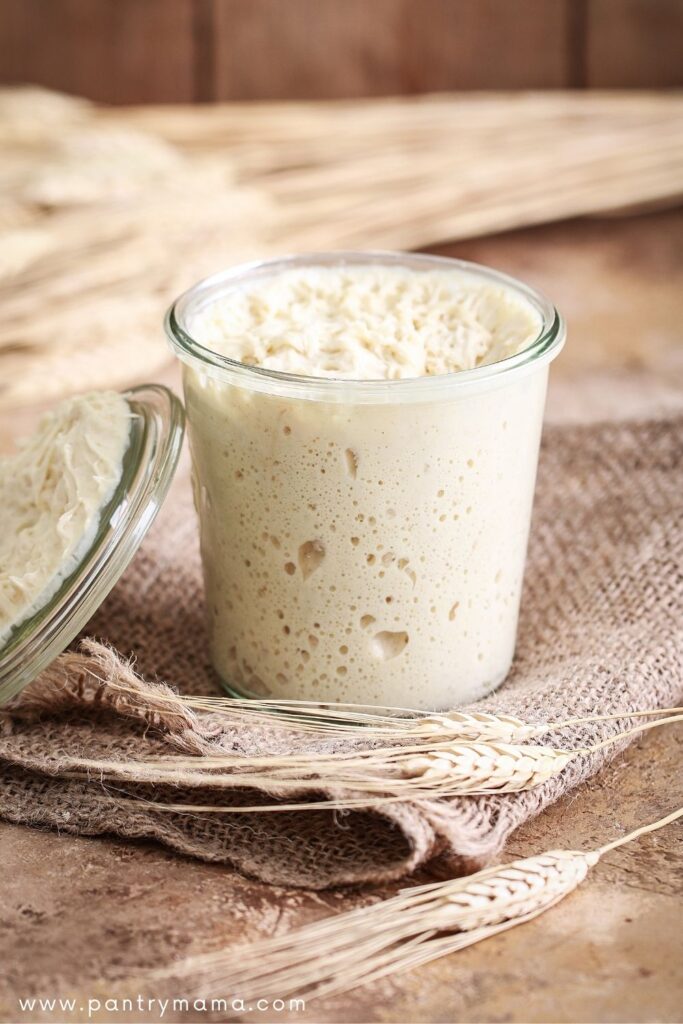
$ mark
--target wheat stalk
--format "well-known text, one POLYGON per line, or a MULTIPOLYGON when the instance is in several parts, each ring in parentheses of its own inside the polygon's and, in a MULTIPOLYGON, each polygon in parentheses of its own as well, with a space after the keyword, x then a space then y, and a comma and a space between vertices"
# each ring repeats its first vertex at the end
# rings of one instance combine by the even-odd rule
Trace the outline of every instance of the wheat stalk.
MULTIPOLYGON (((262 699, 182 695, 165 685, 148 685, 136 675, 132 665, 119 657, 109 647, 92 640, 83 640, 82 653, 66 653, 57 658, 41 676, 41 689, 29 688, 11 703, 10 715, 32 715, 46 707, 45 694, 49 695, 48 705, 62 707, 80 706, 85 698, 113 708, 119 714, 140 718, 167 734, 184 751, 208 756, 215 741, 218 719, 224 719, 226 726, 235 727, 257 725, 285 731, 290 742, 297 733, 317 734, 323 739, 399 743, 404 753, 409 742, 434 746, 451 741, 520 743, 571 727, 683 714, 683 707, 640 709, 627 708, 613 713, 580 716, 564 720, 529 723, 509 714, 460 710, 428 714, 408 707, 282 699, 262 699), (73 693, 67 680, 77 676, 87 682, 86 690, 73 693), (206 727, 212 739, 205 739, 206 727)), ((349 744, 352 752, 357 743, 349 744)))
MULTIPOLYGON (((429 796, 443 796, 517 792, 536 787, 561 771, 577 754, 573 752, 535 746, 516 747, 502 744, 450 744, 448 749, 421 753, 368 755, 362 753, 343 759, 310 756, 293 758, 234 758, 154 759, 120 762, 74 758, 61 760, 61 764, 97 773, 99 779, 110 778, 211 787, 218 789, 252 789, 318 793, 323 788, 351 790, 356 796, 340 796, 328 802, 299 805, 305 807, 368 805, 368 799, 389 795, 402 799, 429 796)), ((234 808, 171 804, 155 805, 162 809, 198 812, 211 809, 215 812, 234 808)), ((293 805, 276 805, 271 809, 292 809, 293 805)))
MULTIPOLYGON (((154 700, 196 711, 218 714, 242 724, 252 720, 271 727, 326 734, 352 734, 357 737, 361 727, 364 734, 388 737, 431 738, 478 741, 522 742, 573 726, 681 713, 683 707, 623 711, 609 714, 584 716, 552 722, 528 723, 514 716, 503 713, 449 711, 444 713, 425 714, 414 708, 287 699, 193 696, 158 692, 154 694, 154 700)), ((107 683, 110 691, 139 696, 139 688, 127 685, 124 672, 107 683)), ((89 670, 90 675, 99 680, 99 676, 89 670)))
POLYGON ((278 802, 249 805, 177 803, 115 797, 116 803, 141 803, 159 812, 189 814, 212 813, 242 813, 301 810, 344 809, 412 799, 514 793, 536 788, 562 772, 573 759, 592 754, 649 729, 683 720, 681 715, 663 718, 614 735, 591 746, 567 751, 544 746, 491 743, 444 743, 434 746, 398 747, 328 755, 307 754, 264 757, 221 755, 186 758, 174 756, 124 762, 70 758, 60 760, 63 776, 91 779, 95 772, 98 782, 106 779, 199 787, 208 785, 213 789, 251 790, 278 795, 278 802), (332 794, 325 800, 284 802, 286 794, 319 794, 323 789, 332 794))
POLYGON ((229 991, 247 1001, 256 997, 282 997, 298 994, 310 999, 340 992, 451 953, 534 918, 564 898, 582 882, 591 868, 609 851, 674 822, 683 815, 683 807, 593 851, 556 850, 484 870, 464 878, 405 889, 392 898, 250 945, 191 957, 151 974, 150 982, 171 978, 182 983, 186 991, 198 990, 205 997, 229 991))
POLYGON ((29 688, 7 713, 30 715, 43 707, 45 691, 63 708, 87 698, 164 730, 182 753, 125 761, 59 757, 54 762, 61 773, 77 778, 239 790, 254 790, 278 800, 270 804, 261 799, 256 806, 232 805, 145 802, 151 809, 188 814, 365 807, 387 801, 493 793, 519 792, 539 785, 556 776, 575 758, 587 756, 643 731, 681 718, 676 709, 659 709, 594 716, 531 726, 512 716, 458 712, 436 716, 400 718, 397 714, 419 715, 411 710, 384 708, 389 714, 368 713, 365 705, 320 705, 314 702, 253 702, 228 699, 183 698, 164 686, 147 687, 124 662, 104 646, 87 641, 88 655, 64 655, 42 676, 44 687, 36 693, 29 688), (282 708, 287 727, 292 732, 292 715, 301 717, 305 728, 320 725, 312 710, 331 717, 325 724, 337 726, 336 716, 342 716, 342 737, 349 739, 348 729, 354 728, 352 741, 330 752, 320 744, 297 753, 260 756, 216 753, 216 711, 224 713, 231 725, 247 722, 255 703, 258 713, 282 724, 277 714, 282 708), (640 716, 652 719, 625 732, 621 731, 592 746, 569 750, 544 745, 463 739, 457 734, 478 735, 481 731, 526 737, 553 729, 593 721, 621 720, 640 716), (90 685, 74 694, 63 681, 75 672, 90 685), (195 709, 213 711, 205 731, 195 709), (287 795, 311 796, 315 799, 285 804, 287 795), (358 722, 368 727, 358 731, 358 722))

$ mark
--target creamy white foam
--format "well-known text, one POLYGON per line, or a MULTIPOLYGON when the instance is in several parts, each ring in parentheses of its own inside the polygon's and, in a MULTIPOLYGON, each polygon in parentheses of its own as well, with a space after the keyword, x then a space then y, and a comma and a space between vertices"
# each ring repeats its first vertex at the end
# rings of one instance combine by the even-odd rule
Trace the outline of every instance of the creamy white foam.
POLYGON ((130 429, 130 410, 124 398, 116 392, 97 392, 66 400, 43 418, 36 433, 23 444, 16 453, 0 458, 0 642, 4 642, 14 629, 47 603, 76 565, 95 537, 102 509, 112 496, 120 477, 130 429))
POLYGON ((296 268, 232 290, 192 318, 192 335, 206 347, 247 364, 304 375, 353 379, 399 379, 454 372, 498 361, 527 347, 540 332, 540 315, 511 289, 485 282, 465 272, 432 270, 419 273, 399 267, 369 265, 365 266, 296 268))
MULTIPOLYGON (((493 388, 426 402, 365 404, 292 398, 225 383, 186 365, 185 386, 214 664, 227 683, 256 695, 444 708, 474 699, 495 687, 507 674, 513 653, 547 374, 545 365, 493 388)), ((244 361, 316 375, 368 378, 414 377, 478 365, 521 349, 538 335, 538 312, 508 288, 490 286, 460 272, 418 272, 378 266, 289 271, 236 293, 231 291, 188 326, 199 342, 244 361)))

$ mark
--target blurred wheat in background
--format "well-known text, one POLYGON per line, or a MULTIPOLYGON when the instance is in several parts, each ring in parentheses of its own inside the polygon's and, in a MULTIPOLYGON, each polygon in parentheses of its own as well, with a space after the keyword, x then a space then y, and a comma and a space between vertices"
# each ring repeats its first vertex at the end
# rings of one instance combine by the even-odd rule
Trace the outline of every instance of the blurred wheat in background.
POLYGON ((159 324, 172 296, 204 275, 245 259, 298 250, 329 248, 415 248, 573 216, 677 203, 683 193, 683 99, 674 94, 544 93, 442 95, 353 101, 236 103, 209 106, 105 108, 33 87, 0 90, 0 370, 0 405, 7 408, 91 387, 121 386, 156 372, 168 360, 159 324))

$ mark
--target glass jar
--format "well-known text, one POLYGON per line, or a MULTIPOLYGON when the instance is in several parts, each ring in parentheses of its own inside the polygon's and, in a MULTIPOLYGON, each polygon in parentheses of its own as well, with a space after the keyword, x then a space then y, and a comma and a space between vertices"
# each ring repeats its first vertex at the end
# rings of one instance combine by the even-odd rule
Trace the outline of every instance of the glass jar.
POLYGON ((549 364, 564 343, 564 324, 555 310, 540 294, 504 275, 461 261, 411 254, 334 252, 247 264, 210 278, 184 293, 169 310, 165 329, 181 362, 199 522, 212 660, 228 692, 239 695, 445 709, 480 698, 498 686, 508 673, 513 657, 549 364), (520 354, 467 371, 408 379, 360 381, 301 376, 243 364, 202 346, 190 335, 193 317, 220 296, 291 267, 352 265, 394 265, 418 271, 453 269, 514 291, 538 312, 542 326, 537 338, 520 354))
POLYGON ((100 511, 96 533, 88 541, 68 575, 61 577, 50 597, 11 631, 6 642, 0 646, 0 706, 17 694, 67 648, 90 619, 129 564, 152 523, 167 494, 179 457, 184 434, 184 414, 180 400, 162 385, 145 384, 122 393, 130 412, 130 433, 119 482, 110 500, 100 511))

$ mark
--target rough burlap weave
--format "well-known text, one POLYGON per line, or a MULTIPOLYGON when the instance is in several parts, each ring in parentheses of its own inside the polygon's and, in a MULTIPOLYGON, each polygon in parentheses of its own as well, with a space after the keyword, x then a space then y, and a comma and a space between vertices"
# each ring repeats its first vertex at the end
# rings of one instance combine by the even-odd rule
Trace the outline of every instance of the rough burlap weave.
MULTIPOLYGON (((574 760, 561 776, 530 792, 512 795, 409 801, 340 814, 327 811, 196 815, 155 811, 139 797, 178 803, 256 802, 258 795, 242 791, 153 787, 146 783, 102 783, 94 773, 89 782, 69 777, 75 758, 121 760, 177 750, 201 757, 204 753, 334 749, 338 742, 251 725, 235 727, 213 715, 197 715, 158 699, 167 682, 183 693, 217 692, 207 660, 195 518, 182 488, 154 528, 138 556, 87 631, 112 647, 92 647, 62 657, 0 717, 0 814, 10 820, 77 833, 155 839, 183 853, 231 865, 268 882, 320 888, 341 883, 377 882, 402 876, 425 864, 449 873, 474 869, 497 855, 512 829, 599 769, 618 747, 574 760), (121 676, 138 691, 124 698, 107 685, 121 676), (124 659, 136 655, 136 677, 124 659)), ((628 711, 680 704, 683 676, 683 418, 647 422, 548 428, 544 437, 515 667, 503 688, 476 707, 511 713, 533 722, 563 720, 587 714, 625 712, 624 720, 565 729, 551 736, 555 746, 591 745, 629 725, 628 711)))

